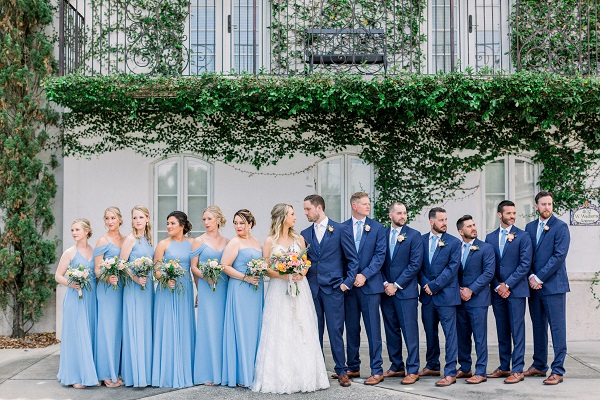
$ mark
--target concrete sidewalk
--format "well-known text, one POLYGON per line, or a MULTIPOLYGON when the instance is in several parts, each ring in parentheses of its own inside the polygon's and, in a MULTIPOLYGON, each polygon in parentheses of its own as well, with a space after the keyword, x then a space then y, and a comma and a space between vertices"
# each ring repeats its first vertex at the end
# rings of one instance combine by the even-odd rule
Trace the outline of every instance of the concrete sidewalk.
MULTIPOLYGON (((356 379, 350 388, 342 388, 332 379, 330 389, 314 393, 287 395, 284 399, 367 399, 371 400, 388 399, 446 399, 450 400, 493 399, 511 400, 540 399, 583 400, 600 398, 600 341, 587 341, 583 342, 569 342, 566 365, 567 374, 563 383, 553 387, 542 385, 543 378, 526 378, 524 382, 513 385, 504 385, 501 379, 495 379, 479 385, 467 385, 462 380, 449 387, 439 388, 434 386, 437 378, 422 378, 416 385, 402 386, 399 378, 390 378, 375 387, 364 386, 361 379, 356 379)), ((253 399, 274 398, 278 395, 257 394, 243 388, 211 387, 199 386, 181 390, 150 388, 122 388, 110 389, 103 387, 79 390, 61 386, 56 379, 58 368, 60 347, 56 345, 44 349, 22 350, 0 350, 0 399, 141 399, 145 398, 160 399, 253 399)), ((490 345, 488 372, 498 367, 497 347, 490 345)), ((368 350, 364 346, 360 351, 363 362, 361 373, 364 378, 368 377, 368 350)), ((333 363, 329 349, 325 349, 328 372, 333 370, 333 363)), ((528 345, 526 355, 526 368, 531 363, 532 348, 528 345)), ((388 367, 387 354, 384 350, 384 370, 388 367)), ((425 346, 423 342, 420 347, 424 353, 425 346)), ((422 366, 425 358, 422 352, 421 357, 422 366)))

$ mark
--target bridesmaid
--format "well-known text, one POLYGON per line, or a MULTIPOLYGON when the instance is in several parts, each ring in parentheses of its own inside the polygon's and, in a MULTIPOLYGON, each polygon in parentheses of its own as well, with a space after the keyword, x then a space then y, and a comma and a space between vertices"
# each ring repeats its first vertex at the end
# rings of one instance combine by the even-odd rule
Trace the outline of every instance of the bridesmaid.
MULTIPOLYGON (((121 373, 125 386, 145 387, 152 384, 152 339, 154 286, 151 277, 137 277, 132 271, 128 271, 133 283, 125 286, 123 296, 123 343, 121 373), (142 285, 146 287, 142 291, 142 285)), ((152 246, 150 216, 147 207, 139 205, 132 208, 132 224, 133 232, 126 237, 121 250, 120 257, 131 262, 141 257, 155 258, 152 246)))
POLYGON ((210 386, 221 383, 221 376, 223 349, 223 328, 228 278, 226 274, 222 273, 217 283, 216 291, 212 291, 211 282, 205 280, 197 266, 199 262, 216 259, 219 263, 225 247, 229 241, 219 233, 219 229, 225 225, 226 219, 220 208, 216 206, 208 206, 203 213, 203 221, 207 232, 194 240, 192 253, 191 268, 194 275, 198 280, 197 337, 196 337, 194 375, 194 385, 202 384, 210 386))
POLYGON ((59 368, 57 378, 62 385, 71 385, 75 388, 84 388, 88 386, 98 386, 98 380, 93 355, 93 338, 95 334, 96 314, 96 281, 93 269, 93 251, 87 240, 93 235, 88 219, 78 218, 71 224, 71 233, 76 244, 65 251, 60 259, 55 276, 56 282, 69 287, 64 297, 61 345, 59 368), (78 296, 79 285, 73 282, 69 283, 66 274, 68 267, 79 267, 80 265, 89 271, 90 277, 91 290, 82 290, 82 300, 78 296))
POLYGON ((262 257, 262 248, 260 242, 250 235, 250 231, 256 224, 255 220, 250 211, 243 209, 236 212, 233 221, 237 236, 230 241, 225 248, 221 261, 224 266, 224 272, 231 278, 228 283, 223 336, 223 363, 221 385, 236 386, 249 387, 253 384, 254 369, 262 318, 264 285, 262 279, 258 277, 246 277, 245 273, 248 261, 262 257))
MULTIPOLYGON (((177 260, 187 273, 176 281, 169 281, 169 287, 174 288, 182 283, 184 292, 172 292, 167 288, 163 288, 159 285, 155 294, 154 313, 154 336, 152 370, 152 386, 180 388, 193 386, 193 363, 195 336, 194 293, 193 284, 190 274, 190 254, 192 247, 192 239, 184 237, 192 230, 192 225, 188 220, 187 215, 180 211, 172 211, 167 218, 167 232, 170 237, 159 242, 155 251, 154 260, 167 262, 171 260, 177 260)), ((157 278, 160 278, 160 273, 156 271, 157 278)))
MULTIPOLYGON (((124 282, 120 282, 116 276, 112 275, 105 281, 99 280, 97 291, 98 312, 95 353, 96 368, 99 380, 104 381, 105 385, 110 388, 121 386, 120 372, 122 337, 123 305, 123 287, 124 282), (118 285, 117 290, 113 290, 113 285, 118 285)), ((123 242, 125 238, 119 231, 123 221, 119 208, 112 206, 106 209, 104 213, 104 222, 108 230, 106 234, 99 239, 94 250, 95 273, 97 277, 101 269, 100 265, 104 259, 120 255, 123 242)))

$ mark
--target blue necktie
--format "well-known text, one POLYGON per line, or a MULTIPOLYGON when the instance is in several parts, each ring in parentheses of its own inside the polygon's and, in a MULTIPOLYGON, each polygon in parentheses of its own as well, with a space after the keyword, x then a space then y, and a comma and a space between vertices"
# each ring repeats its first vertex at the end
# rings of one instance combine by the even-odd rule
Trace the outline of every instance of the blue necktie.
POLYGON ((536 244, 539 243, 540 239, 544 229, 545 223, 546 222, 540 222, 538 228, 536 238, 536 244))
POLYGON ((501 256, 503 253, 504 248, 506 241, 508 232, 506 229, 502 229, 501 232, 500 243, 499 247, 500 253, 501 256))
POLYGON ((396 229, 392 229, 392 233, 390 241, 390 247, 389 245, 390 251, 390 259, 393 257, 395 246, 397 242, 398 232, 396 229))
POLYGON ((361 221, 357 221, 356 224, 356 230, 355 243, 356 251, 358 252, 362 235, 362 226, 363 222, 361 221))
POLYGON ((431 240, 431 242, 429 254, 429 261, 431 262, 437 246, 438 235, 432 235, 431 240))
POLYGON ((462 265, 463 270, 464 270, 467 258, 470 251, 469 247, 471 246, 465 242, 463 245, 462 265))

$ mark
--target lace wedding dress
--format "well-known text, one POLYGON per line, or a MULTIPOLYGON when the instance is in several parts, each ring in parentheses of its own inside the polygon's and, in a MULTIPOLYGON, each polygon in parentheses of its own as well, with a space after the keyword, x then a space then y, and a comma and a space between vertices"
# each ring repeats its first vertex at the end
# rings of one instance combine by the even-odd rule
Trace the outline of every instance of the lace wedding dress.
MULTIPOLYGON (((298 282, 299 295, 291 296, 287 294, 289 283, 281 279, 270 279, 268 286, 263 314, 262 327, 255 369, 255 375, 252 390, 256 392, 287 394, 297 392, 311 392, 329 387, 329 382, 319 341, 317 319, 311 292, 306 277, 298 282)), ((282 252, 289 249, 277 244, 271 252, 282 252)), ((299 245, 295 242, 292 246, 294 251, 300 251, 299 245)), ((292 283, 291 287, 295 293, 295 288, 292 283)))

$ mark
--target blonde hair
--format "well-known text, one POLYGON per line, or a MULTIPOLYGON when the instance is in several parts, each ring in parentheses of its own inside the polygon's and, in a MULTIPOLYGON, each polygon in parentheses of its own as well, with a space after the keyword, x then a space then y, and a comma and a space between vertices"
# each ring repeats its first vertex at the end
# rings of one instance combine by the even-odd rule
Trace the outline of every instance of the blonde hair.
POLYGON ((139 240, 142 239, 138 235, 133 222, 133 212, 138 211, 142 212, 148 219, 148 220, 144 229, 144 235, 150 245, 152 245, 151 226, 149 210, 145 206, 139 205, 135 205, 131 211, 132 217, 132 229, 134 237, 139 240))
MULTIPOLYGON (((283 233, 285 219, 287 218, 287 215, 290 208, 293 209, 293 206, 288 204, 282 203, 277 203, 273 208, 271 212, 271 223, 269 236, 271 237, 273 242, 274 247, 283 233)), ((299 240, 300 236, 291 226, 288 233, 294 240, 299 240)))
POLYGON ((366 193, 360 191, 353 194, 352 195, 350 199, 350 204, 355 203, 362 199, 362 198, 367 197, 368 199, 369 195, 366 193))
POLYGON ((79 223, 84 230, 84 231, 88 231, 87 235, 86 235, 88 239, 91 238, 93 232, 91 226, 90 222, 88 219, 84 218, 77 218, 72 222, 71 226, 77 223, 79 223))
POLYGON ((217 220, 218 228, 221 228, 225 226, 226 222, 226 218, 224 214, 221 209, 217 206, 213 205, 207 207, 203 210, 203 214, 207 212, 208 212, 214 215, 215 219, 217 220))
POLYGON ((110 206, 106 208, 104 212, 104 218, 106 218, 106 214, 107 212, 111 212, 115 214, 121 221, 119 225, 120 226, 122 225, 123 219, 121 212, 119 208, 115 206, 110 206))

